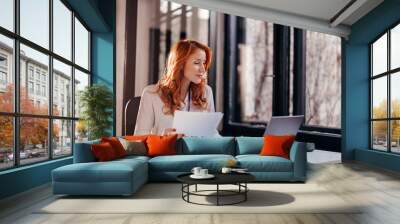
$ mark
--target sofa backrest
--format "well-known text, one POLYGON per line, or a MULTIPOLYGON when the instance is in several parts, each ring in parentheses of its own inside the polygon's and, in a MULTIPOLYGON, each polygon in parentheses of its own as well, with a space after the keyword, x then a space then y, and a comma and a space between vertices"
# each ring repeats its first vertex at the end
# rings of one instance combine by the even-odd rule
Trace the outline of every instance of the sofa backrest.
POLYGON ((235 155, 235 144, 234 137, 184 137, 179 140, 177 144, 177 154, 188 154, 192 155, 197 154, 220 154, 235 155))
POLYGON ((94 144, 99 144, 100 142, 100 140, 92 140, 94 141, 90 141, 79 143, 75 143, 74 148, 73 159, 73 163, 77 163, 94 162, 96 161, 94 155, 91 150, 91 145, 94 144))
POLYGON ((259 154, 263 146, 263 137, 236 137, 236 155, 251 154, 259 154))
MULTIPOLYGON (((255 154, 259 154, 263 145, 263 137, 195 137, 185 137, 177 140, 177 154, 187 154, 191 155, 200 154, 223 154, 232 155, 255 154)), ((91 150, 90 144, 99 144, 101 140, 95 140, 79 143, 75 143, 73 159, 74 163, 92 162, 96 161, 96 160, 91 150)))

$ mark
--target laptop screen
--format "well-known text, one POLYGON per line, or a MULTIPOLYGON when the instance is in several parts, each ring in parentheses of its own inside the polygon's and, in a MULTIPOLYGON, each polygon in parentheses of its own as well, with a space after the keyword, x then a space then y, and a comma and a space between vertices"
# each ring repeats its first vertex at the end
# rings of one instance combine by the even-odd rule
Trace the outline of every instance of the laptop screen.
POLYGON ((272 117, 265 131, 264 135, 296 135, 301 125, 304 121, 304 117, 305 116, 302 115, 298 116, 278 116, 272 117))

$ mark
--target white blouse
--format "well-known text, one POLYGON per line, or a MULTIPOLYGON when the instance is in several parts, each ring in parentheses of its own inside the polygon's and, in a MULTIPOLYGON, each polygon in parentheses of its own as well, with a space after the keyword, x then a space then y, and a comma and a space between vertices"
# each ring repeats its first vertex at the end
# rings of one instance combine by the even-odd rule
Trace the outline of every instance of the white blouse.
MULTIPOLYGON (((164 133, 164 129, 168 128, 172 128, 173 120, 173 115, 167 115, 163 113, 163 108, 164 104, 156 91, 156 85, 149 85, 144 89, 141 97, 139 109, 135 128, 134 135, 139 135, 152 134, 161 135, 164 133)), ((207 85, 205 89, 205 97, 207 100, 207 105, 206 109, 202 109, 195 106, 191 103, 190 107, 190 111, 199 112, 215 112, 213 96, 212 92, 211 87, 207 85)), ((188 111, 188 106, 189 98, 187 93, 184 103, 185 105, 182 111, 188 111)))

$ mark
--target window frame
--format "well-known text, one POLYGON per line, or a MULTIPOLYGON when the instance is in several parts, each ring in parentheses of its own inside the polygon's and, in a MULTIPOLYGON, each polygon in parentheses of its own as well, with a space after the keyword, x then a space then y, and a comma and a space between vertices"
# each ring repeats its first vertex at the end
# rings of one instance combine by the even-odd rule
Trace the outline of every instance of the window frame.
MULTIPOLYGON (((0 111, 0 116, 5 117, 11 117, 13 120, 13 166, 0 168, 0 172, 21 167, 28 166, 56 159, 60 159, 73 156, 75 137, 75 124, 80 118, 75 116, 75 108, 71 107, 72 112, 70 116, 59 116, 53 115, 53 58, 71 67, 71 90, 72 94, 71 105, 75 104, 75 90, 74 86, 75 78, 75 69, 87 74, 89 79, 88 87, 92 85, 92 68, 91 53, 92 45, 91 41, 92 35, 92 31, 75 10, 64 0, 59 0, 67 9, 71 11, 71 52, 71 59, 67 59, 53 51, 53 20, 53 0, 48 0, 49 4, 49 48, 47 49, 20 35, 20 0, 13 0, 14 19, 14 32, 0 26, 0 35, 12 39, 13 43, 13 62, 11 71, 14 78, 14 99, 13 112, 4 112, 0 111), (45 90, 49 93, 45 93, 48 98, 48 111, 46 115, 20 113, 20 63, 21 65, 20 48, 21 44, 48 56, 48 76, 46 81, 45 90), (41 161, 31 163, 21 164, 20 157, 20 118, 42 118, 47 119, 48 126, 47 145, 48 154, 41 161), (53 155, 54 150, 53 143, 53 123, 58 120, 62 120, 71 121, 71 153, 67 155, 57 156, 53 155), (88 32, 88 70, 75 63, 75 22, 75 18, 79 21, 88 32)), ((36 83, 36 74, 37 71, 34 67, 33 74, 33 79, 31 79, 29 71, 30 67, 27 63, 26 81, 32 80, 34 84, 38 83, 42 83, 41 72, 39 78, 36 83)), ((42 97, 41 90, 38 96, 42 97)), ((37 90, 34 87, 34 92, 37 90)))
POLYGON ((400 67, 391 69, 391 30, 397 26, 400 26, 400 21, 397 21, 388 28, 369 43, 368 42, 369 54, 369 72, 368 70, 369 78, 368 76, 369 86, 369 150, 399 155, 400 152, 392 152, 391 127, 391 121, 400 121, 400 117, 392 117, 391 104, 391 83, 392 75, 394 75, 400 71, 400 67), (382 77, 386 77, 387 93, 387 104, 386 111, 387 109, 387 114, 386 118, 373 118, 373 81, 377 79, 382 77), (374 75, 373 72, 373 44, 378 40, 386 34, 387 36, 387 64, 387 68, 385 72, 374 75), (374 148, 373 139, 373 125, 372 125, 374 121, 387 121, 387 130, 386 132, 387 136, 386 143, 387 147, 385 151, 374 148))
MULTIPOLYGON (((236 56, 229 59, 225 59, 225 70, 224 72, 228 74, 226 79, 224 82, 224 94, 225 92, 224 101, 225 114, 224 119, 224 125, 225 133, 231 135, 249 133, 252 135, 261 136, 264 132, 268 122, 248 122, 240 120, 240 103, 238 99, 239 95, 237 90, 239 89, 238 84, 238 77, 237 72, 234 67, 230 68, 228 64, 237 63, 239 59, 236 45, 243 41, 243 31, 238 30, 244 28, 243 22, 244 18, 238 16, 236 19, 242 24, 236 24, 233 26, 228 23, 224 24, 231 27, 225 27, 225 32, 230 31, 229 40, 225 45, 225 50, 224 54, 228 55, 232 54, 236 56), (234 43, 230 43, 229 41, 233 41, 234 43), (235 33, 236 37, 233 37, 235 33), (231 130, 225 130, 227 129, 233 129, 231 130), (233 44, 233 46, 228 45, 233 44), (241 127, 243 128, 236 128, 241 127)), ((300 130, 307 133, 316 132, 323 134, 341 135, 341 128, 337 128, 333 127, 316 125, 304 125, 301 126, 300 130)), ((302 48, 298 50, 300 51, 298 56, 302 55, 302 51, 306 52, 305 43, 305 36, 298 35, 293 41, 298 41, 302 48), (299 39, 304 37, 304 40, 299 39)), ((304 107, 304 115, 306 115, 305 104, 305 97, 303 102, 297 102, 297 104, 303 104, 298 107, 304 107)), ((225 14, 225 22, 233 15, 225 14)), ((277 112, 273 106, 272 111, 274 117, 277 112)), ((306 77, 305 71, 303 71, 302 76, 306 77)), ((278 65, 273 62, 274 67, 278 65)), ((293 98, 293 105, 295 102, 295 98, 293 98)), ((278 98, 277 103, 281 102, 278 98)), ((286 109, 290 112, 289 107, 286 109)), ((296 56, 296 52, 294 52, 294 56, 296 56)), ((301 69, 300 67, 295 69, 301 69)))
POLYGON ((7 76, 6 72, 5 72, 1 70, 0 71, 0 85, 6 84, 7 82, 7 76))
MULTIPOLYGON (((224 65, 223 93, 224 91, 223 102, 224 114, 222 135, 227 136, 263 136, 267 123, 263 122, 255 122, 247 123, 240 120, 240 103, 237 96, 237 85, 236 64, 238 60, 237 45, 241 40, 240 34, 244 33, 237 30, 244 28, 242 23, 236 21, 241 18, 226 14, 224 16, 225 25, 224 23, 224 65)), ((294 44, 294 67, 293 72, 297 74, 293 78, 293 91, 297 90, 297 94, 293 96, 293 114, 298 115, 305 114, 305 98, 303 101, 301 95, 305 96, 305 88, 304 84, 305 78, 305 62, 301 57, 305 52, 305 43, 304 30, 299 29, 295 29, 294 44)), ((341 128, 337 128, 321 126, 302 125, 297 136, 299 141, 308 142, 314 142, 317 148, 324 151, 341 152, 341 128)), ((277 116, 282 112, 276 111, 272 107, 274 116, 277 116)), ((290 112, 290 108, 286 110, 290 112)), ((343 42, 343 37, 341 41, 343 42)))

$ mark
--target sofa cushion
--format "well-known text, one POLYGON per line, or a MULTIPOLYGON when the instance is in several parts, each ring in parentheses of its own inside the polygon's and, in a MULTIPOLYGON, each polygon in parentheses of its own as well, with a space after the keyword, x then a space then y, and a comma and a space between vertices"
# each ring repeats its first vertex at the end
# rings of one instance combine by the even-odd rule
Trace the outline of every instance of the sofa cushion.
POLYGON ((138 135, 134 136, 136 135, 128 136, 129 135, 125 136, 124 135, 124 139, 129 140, 138 140, 143 141, 145 142, 148 136, 151 136, 149 135, 138 135))
POLYGON ((227 162, 227 161, 231 159, 236 159, 230 155, 223 155, 209 154, 207 155, 183 155, 167 156, 163 156, 155 157, 149 160, 149 170, 153 172, 156 171, 171 172, 169 171, 180 172, 190 172, 193 167, 202 167, 208 169, 213 172, 219 171, 227 162))
POLYGON ((126 156, 126 152, 123 146, 117 137, 104 137, 102 138, 101 139, 102 143, 104 142, 108 142, 112 147, 114 151, 117 158, 121 158, 126 156))
POLYGON ((126 155, 139 155, 143 156, 147 155, 147 150, 145 142, 144 142, 140 140, 127 140, 123 138, 119 138, 120 141, 124 148, 126 152, 126 155))
POLYGON ((159 136, 153 135, 155 136, 148 136, 146 142, 148 148, 148 152, 147 155, 152 157, 156 156, 171 155, 175 155, 176 153, 176 147, 177 135, 167 136, 159 136))
POLYGON ((103 142, 98 144, 93 144, 91 145, 91 149, 97 161, 101 161, 100 162, 113 160, 117 158, 118 158, 111 144, 107 142, 103 142))
POLYGON ((293 164, 291 160, 286 159, 282 157, 272 156, 249 155, 239 155, 235 157, 238 161, 241 168, 247 168, 249 172, 292 172, 293 170, 293 164))
POLYGON ((295 135, 275 136, 271 135, 268 135, 264 136, 264 144, 262 149, 260 153, 260 155, 265 156, 278 156, 283 157, 287 159, 290 159, 290 150, 292 145, 295 140, 296 136, 295 135))
POLYGON ((263 137, 236 137, 236 141, 237 145, 236 150, 236 155, 251 154, 258 154, 260 153, 264 143, 263 141, 263 137))
POLYGON ((180 142, 180 147, 178 147, 178 154, 196 155, 201 154, 219 154, 234 155, 235 151, 235 143, 233 137, 183 137, 180 142))
POLYGON ((138 172, 147 172, 147 168, 144 168, 147 166, 146 162, 138 159, 132 159, 128 160, 126 159, 124 160, 119 160, 104 162, 79 163, 67 165, 56 169, 52 171, 53 181, 62 182, 128 182, 132 181, 133 173, 138 172))
POLYGON ((136 160, 146 162, 151 158, 147 156, 131 155, 130 156, 126 156, 126 157, 115 160, 112 162, 125 162, 129 163, 136 160))
MULTIPOLYGON (((148 151, 148 147, 146 141, 149 136, 155 136, 151 134, 148 135, 127 135, 122 137, 125 139, 131 141, 142 141, 145 145, 145 146, 148 151)), ((146 153, 147 155, 147 150, 146 153)))

